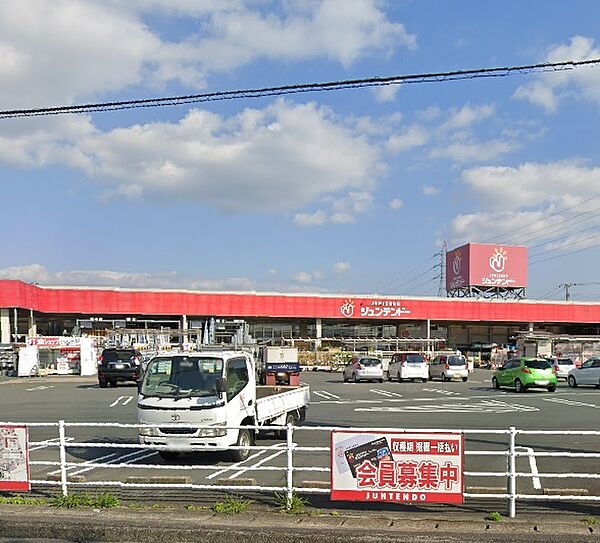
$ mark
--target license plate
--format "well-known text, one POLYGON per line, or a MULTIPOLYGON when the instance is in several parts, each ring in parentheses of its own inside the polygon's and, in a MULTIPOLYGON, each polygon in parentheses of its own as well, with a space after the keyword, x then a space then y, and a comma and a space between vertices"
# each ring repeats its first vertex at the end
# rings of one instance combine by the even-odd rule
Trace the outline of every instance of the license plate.
POLYGON ((125 369, 126 367, 126 365, 124 364, 115 364, 115 369, 125 369))
POLYGON ((549 384, 549 380, 537 380, 534 382, 538 385, 545 386, 549 384))

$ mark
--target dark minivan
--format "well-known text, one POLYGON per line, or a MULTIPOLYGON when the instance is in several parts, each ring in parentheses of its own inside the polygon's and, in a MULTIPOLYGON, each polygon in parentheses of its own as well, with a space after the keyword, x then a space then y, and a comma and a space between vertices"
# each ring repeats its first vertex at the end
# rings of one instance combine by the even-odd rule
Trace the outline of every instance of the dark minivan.
POLYGON ((105 348, 99 358, 98 367, 98 379, 100 388, 106 388, 109 383, 111 387, 116 387, 118 382, 137 382, 140 378, 142 374, 142 357, 140 352, 134 349, 120 348, 105 348))

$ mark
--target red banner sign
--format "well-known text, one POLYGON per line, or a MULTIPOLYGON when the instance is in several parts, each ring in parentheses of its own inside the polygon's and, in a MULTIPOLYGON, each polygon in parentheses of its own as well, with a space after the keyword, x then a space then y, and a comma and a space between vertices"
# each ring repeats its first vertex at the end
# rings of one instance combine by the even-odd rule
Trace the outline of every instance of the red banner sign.
POLYGON ((351 501, 463 503, 464 438, 462 434, 452 433, 393 433, 334 431, 331 435, 331 500, 351 501))
POLYGON ((507 246, 488 244, 470 243, 448 252, 446 256, 446 290, 451 290, 468 286, 491 287, 509 287, 518 288, 527 286, 527 247, 521 246, 507 246))

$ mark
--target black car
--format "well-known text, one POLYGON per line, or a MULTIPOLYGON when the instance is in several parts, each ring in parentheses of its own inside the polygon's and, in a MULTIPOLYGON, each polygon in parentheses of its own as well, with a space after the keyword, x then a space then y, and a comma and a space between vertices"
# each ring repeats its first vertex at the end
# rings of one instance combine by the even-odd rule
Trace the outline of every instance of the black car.
POLYGON ((100 388, 106 388, 109 383, 111 387, 116 387, 118 382, 137 382, 141 376, 143 371, 142 366, 142 356, 140 352, 134 349, 120 348, 108 348, 103 350, 98 363, 98 379, 100 388))

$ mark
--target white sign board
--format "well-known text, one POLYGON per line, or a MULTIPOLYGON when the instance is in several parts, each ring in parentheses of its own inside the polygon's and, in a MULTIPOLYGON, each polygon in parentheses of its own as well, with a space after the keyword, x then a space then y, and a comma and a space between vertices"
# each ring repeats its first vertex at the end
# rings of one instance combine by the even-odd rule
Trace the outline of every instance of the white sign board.
POLYGON ((28 441, 28 432, 26 426, 0 426, 0 490, 7 490, 30 491, 28 441))
POLYGON ((342 430, 331 432, 331 500, 352 501, 463 503, 464 438, 461 433, 354 432, 342 430))

